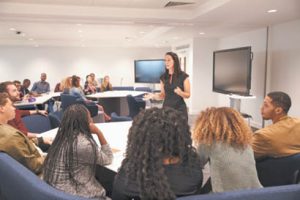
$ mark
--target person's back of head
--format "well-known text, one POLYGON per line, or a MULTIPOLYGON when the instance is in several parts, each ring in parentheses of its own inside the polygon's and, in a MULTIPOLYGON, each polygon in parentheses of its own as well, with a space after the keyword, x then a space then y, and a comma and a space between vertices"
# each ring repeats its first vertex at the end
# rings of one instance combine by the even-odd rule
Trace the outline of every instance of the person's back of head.
POLYGON ((53 172, 59 168, 59 163, 58 161, 62 158, 65 165, 65 171, 69 171, 69 177, 64 177, 74 182, 75 184, 79 184, 78 180, 74 179, 75 170, 78 163, 77 152, 78 137, 80 134, 85 136, 89 140, 94 152, 93 156, 94 160, 93 170, 95 170, 96 164, 96 144, 90 132, 89 126, 91 119, 88 111, 83 105, 79 104, 73 104, 67 108, 64 112, 61 123, 58 130, 57 134, 48 152, 44 165, 44 180, 49 183, 55 183, 57 181, 58 173, 53 176, 53 172))
POLYGON ((195 151, 192 146, 192 142, 188 124, 186 118, 179 112, 171 108, 165 108, 161 109, 155 108, 151 108, 140 112, 134 119, 131 127, 129 131, 126 155, 122 165, 126 174, 126 176, 137 181, 140 191, 140 197, 147 199, 174 199, 175 196, 170 187, 163 169, 163 161, 167 158, 176 158, 182 163, 186 163, 189 167, 196 163, 193 156, 195 151))
POLYGON ((211 107, 201 112, 196 121, 193 133, 193 139, 196 144, 204 144, 211 145, 219 142, 231 145, 237 147, 245 148, 251 143, 252 133, 251 129, 246 123, 240 114, 235 110, 231 108, 227 107, 218 107, 220 108, 211 107))
POLYGON ((276 92, 271 92, 266 95, 272 99, 272 102, 275 106, 283 108, 282 109, 282 111, 286 114, 287 114, 290 108, 292 103, 291 104, 291 100, 288 94, 285 93, 280 91, 274 91, 276 92))

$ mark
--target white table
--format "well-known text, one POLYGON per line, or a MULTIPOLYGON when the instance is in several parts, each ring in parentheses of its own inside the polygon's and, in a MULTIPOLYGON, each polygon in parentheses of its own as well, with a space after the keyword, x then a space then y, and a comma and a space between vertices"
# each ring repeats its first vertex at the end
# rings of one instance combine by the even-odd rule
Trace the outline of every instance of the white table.
POLYGON ((32 102, 28 102, 28 100, 22 101, 18 101, 13 104, 17 107, 22 106, 36 105, 43 104, 53 97, 56 97, 60 96, 60 92, 51 92, 53 93, 48 93, 47 95, 47 93, 40 95, 42 96, 34 97, 36 100, 32 102))
POLYGON ((110 113, 115 112, 119 115, 126 116, 129 114, 129 111, 126 97, 127 95, 138 96, 144 94, 148 92, 138 91, 105 91, 107 92, 102 92, 89 95, 85 96, 88 98, 93 98, 98 100, 99 104, 103 106, 107 114, 112 114, 110 113))
MULTIPOLYGON (((123 161, 125 151, 126 149, 127 141, 127 137, 129 129, 131 126, 132 122, 131 121, 125 121, 127 122, 122 122, 100 123, 95 125, 102 131, 102 132, 107 141, 113 150, 119 150, 116 152, 114 152, 114 156, 112 164, 111 164, 107 166, 106 167, 114 171, 118 171, 117 170, 121 165, 122 159, 123 161)), ((58 128, 45 132, 39 135, 44 136, 49 136, 54 138, 56 135, 58 128)), ((98 145, 100 145, 98 138, 94 133, 93 136, 98 145)))

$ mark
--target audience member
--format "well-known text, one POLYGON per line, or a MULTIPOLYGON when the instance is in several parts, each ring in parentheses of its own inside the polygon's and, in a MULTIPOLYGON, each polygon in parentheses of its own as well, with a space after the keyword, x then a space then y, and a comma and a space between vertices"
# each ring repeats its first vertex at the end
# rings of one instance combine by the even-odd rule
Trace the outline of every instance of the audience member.
POLYGON ((73 77, 69 76, 65 78, 61 81, 60 88, 61 91, 63 92, 61 93, 68 94, 70 93, 70 89, 72 86, 72 78, 73 77))
POLYGON ((98 85, 99 85, 94 73, 90 73, 91 79, 92 79, 91 82, 92 80, 92 84, 94 87, 98 87, 98 85))
POLYGON ((91 75, 87 75, 86 77, 86 81, 84 87, 84 93, 87 94, 92 94, 97 92, 97 88, 93 85, 93 83, 91 75))
POLYGON ((15 109, 12 102, 10 100, 8 94, 4 93, 0 93, 0 151, 4 152, 11 156, 30 170, 36 174, 40 174, 42 170, 43 158, 38 151, 35 146, 27 137, 23 135, 23 133, 18 130, 7 124, 9 120, 12 120, 15 116, 15 109))
POLYGON ((107 91, 111 91, 112 89, 112 84, 110 83, 110 79, 108 75, 106 75, 103 80, 103 83, 101 85, 101 92, 107 91))
POLYGON ((300 153, 300 119, 294 118, 288 116, 288 112, 291 106, 291 100, 288 94, 281 92, 270 92, 265 98, 263 104, 261 108, 261 114, 264 120, 272 120, 273 124, 259 130, 254 133, 253 138, 253 145, 254 153, 256 158, 273 157, 282 157, 289 156, 295 154, 300 153))
MULTIPOLYGON (((80 77, 73 75, 72 78, 72 88, 70 90, 70 94, 75 96, 78 97, 78 100, 81 100, 87 103, 88 104, 96 104, 92 101, 87 99, 85 96, 81 86, 80 85, 80 77)), ((98 110, 105 112, 104 113, 104 117, 106 121, 110 121, 111 119, 111 117, 106 114, 103 107, 101 105, 97 104, 98 110)))
POLYGON ((45 181, 54 187, 68 193, 88 198, 103 199, 107 199, 105 190, 96 179, 95 176, 96 165, 107 165, 111 163, 113 158, 112 150, 105 139, 102 133, 91 121, 88 110, 82 105, 78 104, 75 104, 68 107, 64 113, 61 124, 58 130, 57 134, 45 160, 43 172, 45 181), (97 135, 102 148, 98 147, 92 136, 92 132, 97 135))
POLYGON ((41 73, 40 81, 34 83, 32 88, 31 90, 32 92, 36 92, 38 94, 46 93, 50 92, 50 84, 47 82, 46 81, 47 76, 46 73, 41 73))
POLYGON ((212 187, 212 192, 221 192, 242 189, 249 189, 262 187, 258 179, 253 151, 251 145, 252 132, 240 114, 232 108, 222 107, 220 108, 209 108, 202 112, 196 121, 193 136, 194 143, 196 144, 202 167, 209 161, 210 167, 210 175, 211 177, 206 185, 212 187))
POLYGON ((199 167, 200 163, 195 150, 192 146, 192 142, 187 119, 181 115, 175 110, 171 108, 157 109, 159 108, 153 108, 141 111, 134 119, 132 126, 129 131, 127 147, 124 160, 120 169, 115 179, 113 190, 112 198, 116 200, 125 199, 146 199, 169 200, 174 199, 178 196, 190 195, 195 193, 202 183, 202 169, 199 167))
MULTIPOLYGON (((52 139, 47 137, 38 137, 38 134, 29 132, 22 120, 22 117, 25 116, 29 115, 38 114, 47 115, 47 112, 44 110, 23 110, 15 109, 15 117, 12 119, 8 121, 8 124, 19 130, 26 136, 31 139, 37 145, 43 150, 45 151, 50 147, 48 146, 52 143, 52 139)), ((20 95, 15 85, 11 82, 7 81, 8 82, 4 82, 0 83, 0 92, 4 92, 8 94, 10 101, 14 103, 15 102, 20 100, 20 95)))
POLYGON ((23 85, 21 86, 20 93, 20 98, 22 98, 26 95, 29 95, 30 93, 29 89, 28 89, 31 83, 29 79, 24 79, 23 81, 23 85))
POLYGON ((189 75, 182 71, 180 65, 179 59, 177 54, 173 52, 167 52, 165 55, 165 64, 166 66, 165 73, 161 75, 160 80, 160 88, 161 92, 156 94, 150 93, 146 94, 144 97, 149 99, 164 100, 163 107, 171 107, 177 110, 182 112, 182 114, 188 119, 188 114, 186 104, 184 100, 190 97, 190 86, 189 75))
POLYGON ((20 92, 21 88, 21 82, 17 80, 14 80, 13 82, 19 92, 20 92))

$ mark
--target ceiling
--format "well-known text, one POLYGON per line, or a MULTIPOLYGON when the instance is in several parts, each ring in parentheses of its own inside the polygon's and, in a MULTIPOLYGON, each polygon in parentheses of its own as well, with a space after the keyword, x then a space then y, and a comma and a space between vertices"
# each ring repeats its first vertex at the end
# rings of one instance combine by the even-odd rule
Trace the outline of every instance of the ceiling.
POLYGON ((166 0, 0 0, 0 45, 43 46, 68 46, 97 47, 102 46, 125 47, 169 47, 174 43, 197 37, 210 38, 218 38, 227 36, 293 20, 300 19, 300 0, 176 0, 172 1, 166 0), (271 9, 277 9, 275 13, 267 13, 271 9), (167 4, 172 6, 165 7, 167 4))

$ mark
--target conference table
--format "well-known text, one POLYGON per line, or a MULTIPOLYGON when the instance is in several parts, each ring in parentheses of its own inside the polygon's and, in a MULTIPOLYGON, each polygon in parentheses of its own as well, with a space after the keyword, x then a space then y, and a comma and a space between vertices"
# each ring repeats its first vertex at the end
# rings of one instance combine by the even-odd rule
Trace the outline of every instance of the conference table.
MULTIPOLYGON (((128 121, 124 122, 117 122, 103 123, 99 123, 95 124, 102 132, 113 151, 114 158, 112 164, 111 164, 107 166, 106 167, 116 172, 121 165, 122 159, 123 161, 125 151, 126 149, 127 141, 127 137, 129 129, 131 126, 132 122, 131 121, 128 121)), ((56 128, 40 134, 40 136, 46 136, 55 138, 58 128, 56 128)), ((98 138, 96 134, 92 134, 97 144, 100 146, 100 144, 98 138)))
POLYGON ((93 99, 97 99, 100 105, 104 107, 106 113, 110 115, 113 111, 119 115, 123 116, 127 116, 129 113, 129 111, 126 96, 130 95, 134 97, 144 94, 148 92, 140 91, 128 91, 123 90, 119 91, 109 91, 101 92, 89 95, 86 95, 87 98, 93 99))
POLYGON ((51 93, 47 93, 41 94, 41 96, 34 97, 34 101, 25 100, 21 101, 18 101, 14 103, 14 106, 19 107, 27 106, 31 106, 43 104, 45 103, 50 99, 54 97, 59 97, 61 93, 62 92, 49 92, 51 93))

